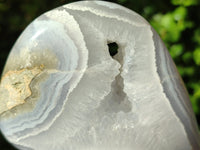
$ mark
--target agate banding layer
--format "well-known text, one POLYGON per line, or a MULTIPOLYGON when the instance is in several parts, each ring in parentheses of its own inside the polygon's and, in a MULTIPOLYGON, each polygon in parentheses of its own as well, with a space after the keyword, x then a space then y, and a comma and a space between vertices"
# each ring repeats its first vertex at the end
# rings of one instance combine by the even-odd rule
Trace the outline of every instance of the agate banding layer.
POLYGON ((15 44, 8 58, 2 77, 0 89, 1 93, 0 106, 0 128, 6 139, 19 149, 26 150, 95 150, 130 150, 134 149, 141 150, 195 150, 200 149, 198 129, 187 92, 172 60, 167 50, 158 35, 144 19, 136 13, 128 9, 114 3, 99 1, 83 1, 62 6, 43 14, 32 22, 21 35, 15 44), (119 51, 112 57, 109 52, 108 43, 116 43, 119 51))

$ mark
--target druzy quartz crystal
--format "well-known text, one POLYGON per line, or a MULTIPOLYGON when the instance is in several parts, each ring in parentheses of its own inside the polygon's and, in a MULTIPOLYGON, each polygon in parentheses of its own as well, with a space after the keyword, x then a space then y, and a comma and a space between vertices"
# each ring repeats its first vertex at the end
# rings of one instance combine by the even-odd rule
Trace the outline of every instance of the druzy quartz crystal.
POLYGON ((10 53, 2 75, 0 90, 0 128, 7 140, 20 150, 200 150, 198 129, 187 92, 174 64, 166 48, 158 35, 145 19, 133 11, 113 3, 101 1, 82 1, 65 5, 47 12, 35 19, 24 31, 17 40, 10 53), (115 54, 111 55, 109 44, 114 43, 118 46, 115 54))

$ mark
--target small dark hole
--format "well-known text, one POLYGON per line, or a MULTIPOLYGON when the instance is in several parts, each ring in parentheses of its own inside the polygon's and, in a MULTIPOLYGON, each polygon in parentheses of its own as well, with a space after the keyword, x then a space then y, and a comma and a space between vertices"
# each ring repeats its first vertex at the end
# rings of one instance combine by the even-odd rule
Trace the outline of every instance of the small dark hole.
POLYGON ((118 53, 118 47, 117 43, 114 42, 112 43, 107 44, 109 49, 110 56, 112 56, 112 57, 118 53))

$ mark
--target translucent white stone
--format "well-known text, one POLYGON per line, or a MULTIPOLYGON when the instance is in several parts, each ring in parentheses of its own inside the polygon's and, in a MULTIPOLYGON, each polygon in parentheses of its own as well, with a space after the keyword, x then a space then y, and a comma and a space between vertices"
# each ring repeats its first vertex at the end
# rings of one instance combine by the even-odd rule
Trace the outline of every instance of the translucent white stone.
POLYGON ((0 129, 9 142, 21 150, 131 150, 200 150, 199 135, 195 119, 187 92, 172 60, 166 48, 155 31, 151 27, 148 22, 136 13, 119 5, 102 1, 82 1, 59 7, 40 16, 27 27, 16 42, 10 54, 5 67, 0 88, 0 129), (108 44, 114 42, 118 44, 118 53, 112 57, 109 52, 108 44))

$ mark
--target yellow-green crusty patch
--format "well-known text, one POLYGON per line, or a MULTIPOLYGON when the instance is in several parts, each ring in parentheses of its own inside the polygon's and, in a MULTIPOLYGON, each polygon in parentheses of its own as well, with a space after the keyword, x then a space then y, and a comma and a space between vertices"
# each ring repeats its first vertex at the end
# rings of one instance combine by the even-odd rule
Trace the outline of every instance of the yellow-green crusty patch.
POLYGON ((31 81, 40 73, 42 72, 43 66, 42 64, 40 67, 36 67, 29 69, 23 69, 15 71, 8 71, 2 78, 0 86, 1 97, 0 98, 0 114, 18 105, 25 103, 25 99, 31 95, 32 94, 29 84, 30 86, 31 81))

